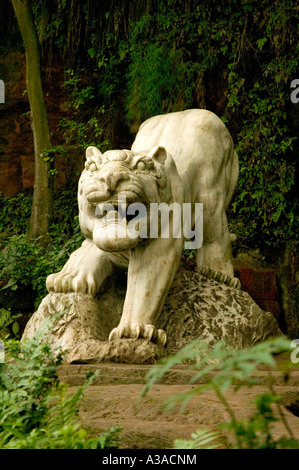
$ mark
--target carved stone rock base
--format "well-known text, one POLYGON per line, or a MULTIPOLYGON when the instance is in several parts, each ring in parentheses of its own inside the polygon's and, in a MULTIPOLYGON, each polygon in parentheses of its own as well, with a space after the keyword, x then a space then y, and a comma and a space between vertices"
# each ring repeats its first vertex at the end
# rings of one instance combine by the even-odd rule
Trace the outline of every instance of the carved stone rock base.
POLYGON ((225 340, 232 349, 247 348, 272 336, 278 336, 282 334, 275 319, 271 313, 262 311, 249 295, 243 291, 204 277, 191 271, 180 269, 175 278, 157 326, 165 331, 168 339, 166 348, 142 339, 122 339, 108 342, 109 332, 118 325, 121 316, 126 289, 126 275, 120 273, 110 278, 96 298, 86 295, 71 293, 49 293, 42 302, 27 324, 22 339, 31 338, 44 321, 60 313, 53 322, 51 329, 52 346, 59 346, 66 351, 65 363, 78 362, 87 363, 110 362, 150 364, 165 356, 167 352, 174 353, 196 338, 200 338, 210 345, 220 340, 225 340))
POLYGON ((168 339, 167 346, 168 352, 174 353, 195 339, 200 338, 211 346, 218 341, 223 340, 233 349, 239 349, 248 348, 271 337, 280 336, 282 333, 272 313, 263 311, 254 301, 249 294, 241 290, 204 277, 191 271, 181 269, 177 273, 166 301, 160 318, 158 327, 166 331, 168 339))
POLYGON ((102 342, 99 348, 94 351, 95 355, 92 358, 90 351, 85 355, 83 354, 80 356, 72 358, 72 363, 92 363, 111 362, 133 364, 153 364, 167 355, 167 350, 166 348, 143 339, 129 339, 121 339, 117 341, 110 341, 102 342))
POLYGON ((72 293, 67 294, 50 292, 43 300, 38 309, 28 322, 25 329, 22 339, 32 338, 44 321, 52 318, 51 329, 51 342, 54 347, 60 347, 65 351, 64 362, 69 363, 79 362, 84 363, 115 362, 125 363, 152 364, 167 354, 166 348, 142 339, 123 339, 116 341, 107 341, 111 329, 117 325, 121 312, 121 305, 118 312, 109 315, 104 304, 91 296, 72 293))

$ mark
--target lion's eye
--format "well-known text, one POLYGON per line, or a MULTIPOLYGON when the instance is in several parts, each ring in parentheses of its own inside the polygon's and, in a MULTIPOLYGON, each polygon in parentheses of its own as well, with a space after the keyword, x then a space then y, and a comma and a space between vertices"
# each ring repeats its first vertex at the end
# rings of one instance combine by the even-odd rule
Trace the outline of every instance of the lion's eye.
POLYGON ((95 162, 93 161, 88 160, 85 162, 85 166, 86 170, 88 170, 92 172, 96 171, 97 170, 97 166, 95 162))
POLYGON ((138 162, 137 167, 138 170, 144 170, 146 167, 145 163, 141 161, 142 162, 138 162))
POLYGON ((95 163, 93 162, 92 162, 89 167, 89 170, 92 171, 92 172, 97 170, 97 167, 95 163))

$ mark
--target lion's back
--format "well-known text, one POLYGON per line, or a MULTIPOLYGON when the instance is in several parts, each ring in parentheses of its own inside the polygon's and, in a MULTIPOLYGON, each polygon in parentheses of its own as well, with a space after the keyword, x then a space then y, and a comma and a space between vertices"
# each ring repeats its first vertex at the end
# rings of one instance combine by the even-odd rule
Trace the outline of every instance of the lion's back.
POLYGON ((224 123, 212 112, 202 109, 192 109, 184 111, 151 117, 141 125, 132 147, 133 151, 147 150, 156 145, 163 146, 173 157, 184 186, 191 191, 191 197, 193 201, 199 197, 198 190, 208 191, 216 186, 221 186, 221 190, 224 194, 229 190, 230 176, 232 169, 234 157, 234 152, 232 139, 224 123))

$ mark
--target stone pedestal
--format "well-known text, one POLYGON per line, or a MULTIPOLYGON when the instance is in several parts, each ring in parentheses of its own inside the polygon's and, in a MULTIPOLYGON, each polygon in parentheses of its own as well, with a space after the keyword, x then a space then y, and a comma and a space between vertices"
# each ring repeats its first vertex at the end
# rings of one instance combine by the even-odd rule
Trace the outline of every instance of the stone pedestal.
POLYGON ((52 344, 66 350, 65 363, 83 362, 117 362, 147 364, 153 363, 168 353, 174 353, 193 340, 199 338, 211 345, 220 340, 226 341, 229 347, 234 349, 245 348, 274 336, 282 334, 273 315, 260 309, 247 292, 205 278, 191 271, 180 269, 176 276, 166 301, 157 327, 164 329, 167 335, 167 343, 166 348, 142 339, 125 339, 109 342, 108 337, 111 330, 119 324, 126 290, 126 274, 119 273, 108 279, 96 298, 86 295, 71 293, 49 293, 42 302, 27 324, 22 340, 33 337, 40 325, 47 319, 56 314, 61 313, 53 322, 51 333, 52 344))

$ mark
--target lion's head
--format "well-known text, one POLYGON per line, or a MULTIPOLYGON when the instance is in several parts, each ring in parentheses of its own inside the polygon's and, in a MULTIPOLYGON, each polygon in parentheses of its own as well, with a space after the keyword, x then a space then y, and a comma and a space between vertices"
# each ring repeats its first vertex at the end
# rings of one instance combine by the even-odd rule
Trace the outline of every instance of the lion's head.
MULTIPOLYGON (((92 238, 95 244, 104 251, 122 251, 132 249, 142 240, 130 227, 130 222, 132 218, 132 211, 128 210, 129 205, 134 208, 133 204, 140 203, 147 209, 150 203, 170 202, 172 198, 171 187, 168 181, 164 165, 167 157, 167 151, 162 147, 154 147, 150 152, 140 152, 136 153, 129 150, 116 150, 108 151, 103 154, 95 147, 88 147, 86 151, 86 158, 85 167, 80 178, 78 191, 79 215, 81 230, 87 238, 92 238)), ((147 223, 149 218, 146 213, 147 223)))

